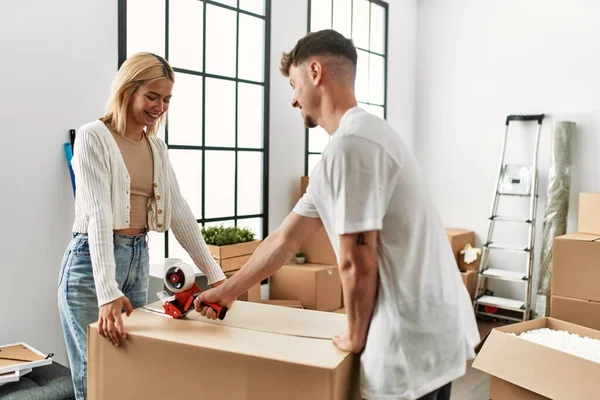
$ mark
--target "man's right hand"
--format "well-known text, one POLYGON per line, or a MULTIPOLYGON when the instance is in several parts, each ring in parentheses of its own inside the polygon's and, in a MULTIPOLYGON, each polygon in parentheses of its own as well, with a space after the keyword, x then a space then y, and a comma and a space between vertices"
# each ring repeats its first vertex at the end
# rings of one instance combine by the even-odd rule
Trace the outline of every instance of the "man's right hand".
POLYGON ((125 309, 128 317, 133 310, 133 308, 127 297, 123 296, 101 306, 99 310, 99 334, 107 339, 116 346, 120 346, 120 338, 125 339, 126 337, 126 333, 122 319, 122 310, 125 309))
POLYGON ((217 313, 210 307, 201 304, 204 302, 213 303, 230 308, 235 298, 231 296, 223 290, 223 285, 203 292, 198 296, 194 302, 194 306, 196 311, 200 313, 205 317, 213 320, 217 318, 217 313))

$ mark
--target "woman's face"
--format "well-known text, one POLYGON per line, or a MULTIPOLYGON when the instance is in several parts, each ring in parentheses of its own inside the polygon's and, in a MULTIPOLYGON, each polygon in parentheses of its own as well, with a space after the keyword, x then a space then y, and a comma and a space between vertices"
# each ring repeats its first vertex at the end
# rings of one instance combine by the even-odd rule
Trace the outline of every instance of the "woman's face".
POLYGON ((165 78, 161 78, 139 88, 133 95, 129 106, 128 117, 136 124, 149 127, 153 127, 161 116, 168 110, 169 104, 172 94, 173 82, 165 78))

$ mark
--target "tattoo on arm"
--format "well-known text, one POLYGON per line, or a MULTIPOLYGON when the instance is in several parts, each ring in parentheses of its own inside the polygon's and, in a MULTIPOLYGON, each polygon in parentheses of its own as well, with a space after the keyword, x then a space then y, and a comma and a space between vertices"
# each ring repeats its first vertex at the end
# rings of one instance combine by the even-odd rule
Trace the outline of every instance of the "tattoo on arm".
POLYGON ((359 233, 357 239, 357 245, 362 246, 367 244, 365 238, 365 234, 363 233, 359 233))

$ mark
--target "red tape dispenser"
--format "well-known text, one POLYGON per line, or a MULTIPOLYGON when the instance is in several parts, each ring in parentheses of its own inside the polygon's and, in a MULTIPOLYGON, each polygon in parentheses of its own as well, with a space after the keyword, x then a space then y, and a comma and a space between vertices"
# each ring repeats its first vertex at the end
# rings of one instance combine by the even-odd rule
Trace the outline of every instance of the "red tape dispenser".
MULTIPOLYGON (((171 266, 165 273, 164 282, 167 288, 174 293, 175 298, 164 303, 163 306, 165 313, 176 319, 184 316, 194 308, 193 303, 195 298, 202 292, 195 282, 195 272, 193 266, 180 262, 171 266)), ((217 313, 217 317, 221 320, 225 318, 228 308, 219 304, 202 302, 201 304, 212 308, 217 313)))

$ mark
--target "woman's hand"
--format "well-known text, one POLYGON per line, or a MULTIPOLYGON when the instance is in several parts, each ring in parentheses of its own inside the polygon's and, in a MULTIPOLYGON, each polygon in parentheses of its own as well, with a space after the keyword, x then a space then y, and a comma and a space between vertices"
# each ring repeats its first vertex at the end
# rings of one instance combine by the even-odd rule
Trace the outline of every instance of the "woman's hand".
POLYGON ((100 335, 108 339, 113 344, 116 346, 120 346, 120 338, 125 339, 126 337, 126 333, 122 319, 122 312, 124 308, 128 317, 133 310, 133 308, 127 297, 123 296, 101 306, 99 310, 99 317, 98 322, 100 335))

